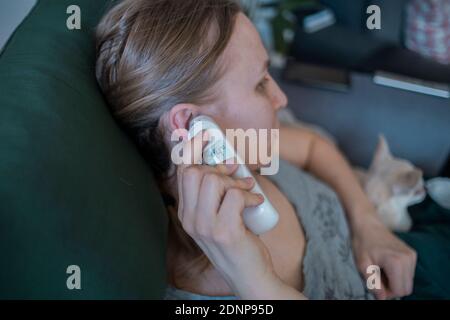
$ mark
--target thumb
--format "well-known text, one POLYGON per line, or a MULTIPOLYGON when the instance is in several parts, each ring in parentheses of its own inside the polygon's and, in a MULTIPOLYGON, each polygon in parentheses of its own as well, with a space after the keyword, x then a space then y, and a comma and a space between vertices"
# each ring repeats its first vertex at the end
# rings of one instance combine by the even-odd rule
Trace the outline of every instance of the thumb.
POLYGON ((375 296, 377 300, 386 300, 387 298, 387 291, 385 286, 383 282, 382 281, 380 289, 372 289, 371 291, 375 296))
POLYGON ((378 267, 378 270, 372 268, 374 265, 373 261, 368 257, 364 258, 359 265, 360 271, 363 275, 365 282, 366 288, 374 295, 377 300, 385 300, 388 294, 387 291, 387 283, 386 278, 381 270, 378 267), (375 280, 375 286, 373 288, 374 283, 371 282, 375 280))
POLYGON ((380 281, 380 288, 378 289, 373 289, 372 291, 377 299, 380 300, 385 300, 389 298, 389 287, 388 280, 385 274, 381 268, 380 281))

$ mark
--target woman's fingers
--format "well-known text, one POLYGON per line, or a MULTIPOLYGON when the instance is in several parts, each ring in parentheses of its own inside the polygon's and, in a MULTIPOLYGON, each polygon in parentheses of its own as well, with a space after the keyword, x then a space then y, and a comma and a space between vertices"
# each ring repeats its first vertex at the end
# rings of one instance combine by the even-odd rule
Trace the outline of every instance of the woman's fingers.
POLYGON ((198 200, 199 196, 199 191, 201 184, 202 177, 202 173, 199 166, 191 166, 184 169, 180 175, 181 185, 181 191, 179 191, 179 197, 183 199, 183 208, 179 210, 179 218, 183 226, 188 233, 193 231, 189 228, 193 223, 193 214, 196 210, 198 200))
POLYGON ((181 222, 183 219, 183 214, 187 205, 187 210, 192 210, 195 206, 198 196, 198 190, 200 185, 201 177, 199 177, 200 172, 196 172, 196 168, 192 168, 193 163, 201 163, 203 149, 208 140, 208 135, 206 131, 200 131, 192 139, 183 141, 182 152, 182 163, 177 168, 177 180, 179 196, 178 205, 178 216, 181 222), (187 181, 184 180, 185 176, 187 177, 187 181), (185 171, 190 168, 187 173, 185 171))
POLYGON ((204 233, 210 228, 215 225, 215 221, 218 209, 223 196, 229 188, 251 189, 253 186, 253 178, 245 179, 234 179, 230 176, 237 170, 237 164, 220 164, 215 166, 198 165, 182 166, 178 169, 179 188, 181 188, 179 192, 182 203, 182 209, 179 209, 178 216, 186 232, 191 235, 195 234, 198 228, 204 233), (201 225, 196 225, 197 220, 201 225))
POLYGON ((409 295, 413 293, 414 285, 414 278, 417 262, 417 255, 416 251, 412 250, 411 251, 411 263, 409 266, 409 284, 407 290, 409 295))
POLYGON ((219 231, 223 228, 225 232, 225 238, 227 233, 232 237, 235 232, 239 232, 243 223, 242 217, 241 215, 244 209, 248 207, 258 206, 264 202, 264 197, 260 194, 253 193, 246 190, 231 188, 226 193, 219 209, 217 220, 217 228, 215 232, 219 234, 219 238, 221 233, 219 231), (225 226, 229 226, 230 230, 226 230, 225 226))
POLYGON ((196 227, 201 231, 198 233, 210 232, 207 230, 212 230, 216 222, 216 217, 224 195, 229 189, 234 188, 245 190, 250 190, 254 184, 254 178, 234 179, 228 176, 209 172, 204 175, 201 185, 200 194, 202 198, 198 204, 196 216, 196 227))
POLYGON ((396 256, 394 256, 387 260, 384 266, 384 270, 388 281, 386 293, 388 298, 400 297, 405 295, 405 273, 402 266, 401 259, 396 256))
MULTIPOLYGON (((214 167, 203 165, 192 165, 178 170, 178 175, 179 193, 181 193, 182 204, 181 211, 179 218, 182 219, 183 212, 192 212, 196 209, 200 194, 203 197, 211 191, 209 190, 200 190, 203 179, 205 175, 214 174, 220 174, 229 179, 233 179, 227 176, 231 175, 236 170, 237 166, 233 165, 230 166, 226 165, 219 165, 214 167)), ((244 182, 238 179, 237 182, 236 187, 246 188, 244 182)))
POLYGON ((201 163, 203 148, 207 142, 207 138, 208 134, 204 131, 201 131, 195 135, 192 139, 183 141, 182 150, 182 163, 178 165, 177 169, 177 173, 178 191, 182 190, 183 178, 183 174, 185 169, 191 166, 196 163, 201 163))
POLYGON ((241 179, 235 179, 231 177, 238 168, 238 164, 232 161, 226 161, 215 166, 200 165, 203 150, 208 138, 208 132, 204 131, 199 133, 190 140, 184 142, 182 149, 183 155, 183 163, 177 167, 177 175, 179 195, 179 205, 178 216, 186 232, 192 236, 211 236, 218 223, 218 216, 227 215, 221 219, 228 219, 227 225, 237 227, 242 226, 242 219, 241 214, 245 207, 260 205, 265 199, 260 195, 254 194, 248 191, 253 187, 255 182, 253 177, 241 179))
MULTIPOLYGON (((200 157, 201 158, 202 154, 202 150, 195 150, 195 146, 198 146, 201 141, 205 142, 201 145, 206 144, 206 139, 202 139, 204 134, 202 131, 195 136, 190 140, 183 141, 182 150, 182 163, 177 166, 177 180, 179 196, 178 203, 178 211, 179 219, 182 220, 182 213, 184 210, 185 196, 187 196, 183 191, 183 180, 184 170, 200 157)), ((196 194, 189 194, 190 198, 196 197, 196 194)), ((193 186, 194 181, 189 181, 189 185, 193 186)))

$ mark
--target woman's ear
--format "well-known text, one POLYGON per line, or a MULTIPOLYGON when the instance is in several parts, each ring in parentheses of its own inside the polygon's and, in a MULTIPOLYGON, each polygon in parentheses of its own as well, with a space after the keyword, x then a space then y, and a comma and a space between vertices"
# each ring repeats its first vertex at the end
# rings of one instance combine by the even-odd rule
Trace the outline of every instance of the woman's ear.
POLYGON ((183 128, 187 130, 189 129, 189 122, 195 117, 199 114, 199 107, 193 104, 178 104, 171 108, 168 114, 169 127, 171 131, 178 129, 182 129, 183 128))

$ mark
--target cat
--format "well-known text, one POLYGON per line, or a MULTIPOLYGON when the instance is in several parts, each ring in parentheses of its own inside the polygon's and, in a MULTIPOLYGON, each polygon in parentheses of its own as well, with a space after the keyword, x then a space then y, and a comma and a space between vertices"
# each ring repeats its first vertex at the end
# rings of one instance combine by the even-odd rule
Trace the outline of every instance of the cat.
POLYGON ((406 232, 410 230, 412 226, 412 221, 407 209, 410 206, 422 202, 426 196, 422 171, 407 160, 396 158, 391 154, 387 141, 383 135, 379 135, 379 141, 373 158, 368 171, 355 167, 354 171, 367 195, 375 207, 383 223, 390 229, 394 231, 406 232))
MULTIPOLYGON (((394 231, 409 231, 412 226, 412 220, 407 210, 408 206, 422 202, 426 196, 422 171, 416 167, 409 161, 393 157, 384 136, 380 134, 378 144, 371 164, 368 171, 358 167, 352 167, 368 197, 375 207, 383 223, 390 229, 394 231)), ((281 122, 292 125, 309 129, 317 133, 331 143, 337 145, 336 139, 327 131, 319 126, 301 121, 296 117, 292 110, 286 108, 278 111, 278 117, 281 122)))

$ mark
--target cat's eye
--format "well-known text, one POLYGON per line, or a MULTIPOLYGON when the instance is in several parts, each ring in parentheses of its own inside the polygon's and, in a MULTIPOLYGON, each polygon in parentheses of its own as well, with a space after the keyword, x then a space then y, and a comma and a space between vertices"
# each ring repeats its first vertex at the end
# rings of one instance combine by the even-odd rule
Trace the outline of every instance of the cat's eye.
POLYGON ((418 183, 422 176, 420 171, 416 170, 412 171, 409 171, 402 174, 399 179, 402 184, 407 187, 412 188, 418 183))
POLYGON ((422 174, 421 170, 415 169, 413 170, 405 171, 397 174, 394 179, 391 188, 392 193, 395 195, 403 195, 410 194, 412 190, 413 190, 421 183, 422 179, 422 174))

